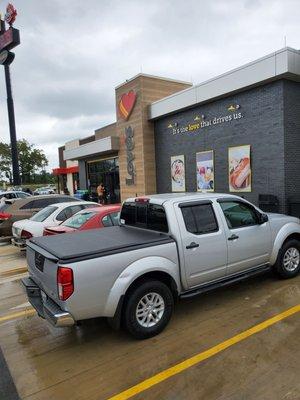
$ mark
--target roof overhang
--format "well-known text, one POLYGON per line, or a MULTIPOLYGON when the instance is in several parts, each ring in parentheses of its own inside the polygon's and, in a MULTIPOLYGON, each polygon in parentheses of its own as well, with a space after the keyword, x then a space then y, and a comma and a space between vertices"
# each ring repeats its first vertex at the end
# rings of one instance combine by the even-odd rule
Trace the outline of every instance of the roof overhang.
POLYGON ((152 103, 149 107, 149 120, 154 120, 163 116, 174 113, 180 110, 186 109, 196 105, 209 102, 249 88, 261 85, 279 79, 290 79, 300 82, 300 51, 287 47, 240 67, 197 85, 171 95, 165 98, 152 103))
POLYGON ((115 136, 110 136, 108 137, 84 144, 72 149, 64 150, 63 155, 64 153, 64 160, 78 160, 86 158, 97 155, 103 155, 118 151, 119 149, 119 138, 115 136))
POLYGON ((73 167, 59 168, 54 168, 52 171, 53 175, 57 176, 58 175, 62 175, 72 173, 77 173, 79 171, 79 167, 77 166, 71 166, 73 167))

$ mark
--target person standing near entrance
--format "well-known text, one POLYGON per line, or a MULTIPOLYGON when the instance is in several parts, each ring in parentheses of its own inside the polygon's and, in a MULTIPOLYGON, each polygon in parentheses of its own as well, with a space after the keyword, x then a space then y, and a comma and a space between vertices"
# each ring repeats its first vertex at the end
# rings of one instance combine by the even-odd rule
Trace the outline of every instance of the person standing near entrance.
POLYGON ((100 183, 100 184, 97 188, 98 201, 100 204, 104 204, 105 198, 105 188, 103 184, 104 183, 100 183))

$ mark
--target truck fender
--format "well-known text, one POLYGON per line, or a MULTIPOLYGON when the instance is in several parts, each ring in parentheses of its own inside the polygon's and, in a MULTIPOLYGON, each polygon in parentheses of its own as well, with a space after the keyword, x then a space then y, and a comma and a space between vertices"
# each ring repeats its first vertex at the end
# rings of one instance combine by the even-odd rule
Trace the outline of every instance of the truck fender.
POLYGON ((300 234, 300 224, 298 224, 294 222, 289 222, 282 227, 277 234, 276 239, 275 237, 273 248, 271 253, 270 262, 271 265, 274 265, 277 259, 278 254, 285 240, 291 235, 296 233, 300 234))
POLYGON ((174 280, 179 290, 180 286, 179 268, 177 264, 168 259, 163 257, 154 256, 150 256, 138 260, 128 266, 118 277, 112 287, 109 294, 105 307, 105 311, 104 315, 113 317, 116 311, 120 298, 125 295, 126 292, 130 285, 138 278, 147 273, 156 271, 160 272, 164 272, 171 276, 174 280))

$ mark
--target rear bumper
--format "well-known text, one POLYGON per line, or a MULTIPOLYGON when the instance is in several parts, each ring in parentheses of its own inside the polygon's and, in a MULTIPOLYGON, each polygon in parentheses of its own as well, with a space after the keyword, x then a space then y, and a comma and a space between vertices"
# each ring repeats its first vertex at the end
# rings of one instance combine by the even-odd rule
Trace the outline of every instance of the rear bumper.
POLYGON ((56 327, 60 327, 71 326, 75 324, 74 319, 71 314, 63 310, 52 300, 47 296, 44 300, 42 296, 41 290, 37 284, 30 278, 23 278, 22 282, 26 290, 27 296, 30 303, 35 309, 39 316, 49 321, 52 325, 56 327))
POLYGON ((18 238, 17 237, 13 237, 11 240, 12 245, 16 246, 20 248, 25 248, 26 246, 26 239, 18 238))

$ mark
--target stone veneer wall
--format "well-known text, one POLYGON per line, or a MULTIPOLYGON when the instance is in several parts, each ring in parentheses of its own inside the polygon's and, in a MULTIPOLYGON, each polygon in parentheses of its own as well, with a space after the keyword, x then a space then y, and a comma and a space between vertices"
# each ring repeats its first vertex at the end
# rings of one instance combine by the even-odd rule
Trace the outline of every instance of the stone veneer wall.
POLYGON ((120 86, 116 90, 116 99, 117 121, 116 128, 117 134, 120 138, 119 165, 120 165, 120 180, 121 200, 137 195, 151 194, 156 192, 156 166, 154 142, 154 123, 148 121, 148 107, 150 103, 191 86, 184 83, 140 74, 133 79, 120 86), (132 126, 134 133, 134 147, 135 185, 126 185, 126 178, 128 178, 127 169, 127 155, 125 143, 125 127, 132 126), (130 90, 134 90, 137 96, 136 102, 131 115, 127 121, 124 121, 119 114, 118 109, 118 105, 121 97, 124 93, 128 93, 130 90))

